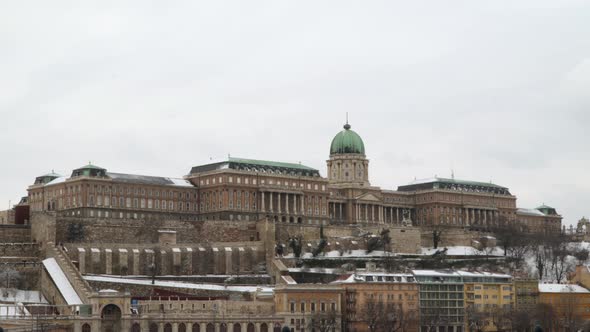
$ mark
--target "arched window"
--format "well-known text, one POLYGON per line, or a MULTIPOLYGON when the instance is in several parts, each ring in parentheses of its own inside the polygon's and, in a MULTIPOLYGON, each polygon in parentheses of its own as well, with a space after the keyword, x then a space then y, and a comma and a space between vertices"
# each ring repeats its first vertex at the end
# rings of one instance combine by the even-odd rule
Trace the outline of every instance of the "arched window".
POLYGON ((227 324, 223 323, 220 326, 220 332, 226 332, 228 331, 227 326, 227 324))
POLYGON ((247 332, 255 332, 255 327, 253 323, 249 323, 247 327, 247 332))
POLYGON ((241 325, 239 323, 235 323, 233 327, 233 332, 241 332, 241 325))
POLYGON ((215 328, 214 324, 210 323, 208 323, 206 328, 206 332, 215 332, 215 328))
POLYGON ((172 325, 170 323, 166 323, 164 327, 164 332, 172 332, 172 325))
POLYGON ((91 332, 91 326, 89 324, 85 323, 82 327, 82 332, 91 332))
POLYGON ((158 332, 158 325, 155 323, 151 323, 149 327, 149 332, 158 332))
POLYGON ((260 332, 268 332, 268 325, 266 323, 262 323, 260 327, 260 332))
POLYGON ((131 332, 141 332, 141 328, 139 323, 134 323, 131 328, 131 332))
POLYGON ((194 323, 192 326, 192 332, 200 332, 200 324, 198 323, 194 323))
POLYGON ((180 323, 178 326, 178 332, 186 332, 186 325, 184 323, 180 323))

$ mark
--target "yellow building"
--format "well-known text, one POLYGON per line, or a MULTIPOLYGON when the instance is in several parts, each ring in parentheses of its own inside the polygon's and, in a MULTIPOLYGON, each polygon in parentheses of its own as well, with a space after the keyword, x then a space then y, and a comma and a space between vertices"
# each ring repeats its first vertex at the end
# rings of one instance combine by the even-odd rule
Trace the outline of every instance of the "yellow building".
POLYGON ((278 285, 275 289, 275 304, 276 316, 284 318, 283 326, 287 326, 293 331, 300 331, 302 332, 314 330, 318 331, 326 330, 335 331, 343 331, 342 326, 342 316, 344 300, 344 291, 339 285, 307 284, 298 284, 294 285, 278 285))
POLYGON ((584 327, 584 323, 590 320, 590 292, 585 288, 578 285, 568 284, 539 284, 539 303, 548 304, 553 310, 544 314, 547 316, 551 315, 553 327, 544 327, 545 330, 550 329, 557 331, 578 331, 584 327))
POLYGON ((458 273, 463 277, 465 296, 466 330, 478 328, 484 331, 496 331, 504 327, 507 322, 503 322, 503 317, 513 309, 515 305, 514 289, 511 275, 495 274, 483 272, 469 272, 459 271, 458 273))
POLYGON ((346 306, 345 319, 346 331, 354 332, 367 331, 379 331, 389 326, 391 329, 410 332, 418 331, 419 315, 418 301, 419 297, 418 286, 412 274, 397 274, 382 272, 360 272, 348 276, 344 279, 331 283, 341 285, 346 293, 346 306))
POLYGON ((533 311, 537 305, 539 296, 538 281, 537 279, 525 279, 514 279, 515 301, 515 307, 517 310, 521 310, 529 312, 533 311))

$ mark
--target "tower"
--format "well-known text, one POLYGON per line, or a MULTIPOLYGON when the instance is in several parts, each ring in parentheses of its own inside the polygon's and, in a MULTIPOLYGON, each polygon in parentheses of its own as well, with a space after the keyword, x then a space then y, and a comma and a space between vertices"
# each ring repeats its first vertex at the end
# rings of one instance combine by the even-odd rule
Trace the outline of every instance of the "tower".
POLYGON ((329 183, 333 185, 356 186, 370 186, 368 175, 368 160, 365 155, 365 147, 362 139, 355 131, 351 130, 351 126, 347 122, 339 133, 333 138, 330 148, 330 156, 327 162, 328 174, 329 183))

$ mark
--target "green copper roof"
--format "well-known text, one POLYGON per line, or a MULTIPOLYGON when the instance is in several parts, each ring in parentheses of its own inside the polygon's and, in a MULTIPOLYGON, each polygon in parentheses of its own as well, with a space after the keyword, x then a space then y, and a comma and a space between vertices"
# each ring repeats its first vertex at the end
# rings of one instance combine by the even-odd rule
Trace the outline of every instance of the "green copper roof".
POLYGON ((314 170, 316 169, 301 164, 281 162, 250 159, 236 158, 231 157, 227 160, 230 162, 242 164, 256 165, 265 166, 276 167, 296 169, 307 170, 314 170))
POLYGON ((537 210, 546 209, 555 209, 552 207, 548 206, 544 204, 536 208, 537 210))
POLYGON ((350 129, 352 127, 347 123, 342 131, 337 134, 332 141, 330 149, 330 154, 345 154, 349 153, 358 154, 365 154, 365 149, 364 144, 361 138, 357 133, 350 129))
POLYGON ((82 167, 78 168, 78 170, 85 169, 90 169, 101 170, 105 170, 105 169, 95 165, 92 165, 90 162, 89 164, 82 167))

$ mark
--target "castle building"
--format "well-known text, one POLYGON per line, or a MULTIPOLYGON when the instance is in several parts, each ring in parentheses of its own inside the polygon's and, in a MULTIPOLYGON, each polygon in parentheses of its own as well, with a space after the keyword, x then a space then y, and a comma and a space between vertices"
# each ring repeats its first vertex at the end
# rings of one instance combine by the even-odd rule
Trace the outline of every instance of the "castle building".
POLYGON ((185 179, 137 175, 133 174, 112 173, 95 165, 89 164, 73 171, 70 177, 62 176, 53 172, 36 178, 35 183, 29 187, 29 202, 31 212, 44 211, 56 212, 63 216, 127 219, 165 219, 196 220, 198 213, 197 203, 198 199, 197 193, 198 189, 185 179))
POLYGON ((31 211, 54 211, 69 216, 130 219, 152 219, 171 218, 183 220, 239 220, 254 221, 267 219, 278 223, 319 224, 385 224, 427 227, 452 227, 476 229, 487 229, 515 222, 525 231, 551 233, 559 233, 561 228, 561 217, 555 209, 544 205, 534 210, 516 208, 516 197, 505 187, 491 183, 437 177, 423 180, 417 180, 393 190, 385 190, 371 184, 369 177, 369 165, 363 140, 347 123, 331 142, 327 167, 327 178, 321 176, 319 170, 300 164, 229 157, 224 161, 192 167, 188 175, 183 178, 173 178, 114 173, 91 164, 74 170, 69 178, 52 172, 36 178, 35 183, 28 188, 31 211))

